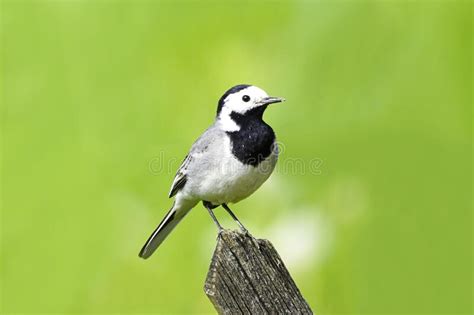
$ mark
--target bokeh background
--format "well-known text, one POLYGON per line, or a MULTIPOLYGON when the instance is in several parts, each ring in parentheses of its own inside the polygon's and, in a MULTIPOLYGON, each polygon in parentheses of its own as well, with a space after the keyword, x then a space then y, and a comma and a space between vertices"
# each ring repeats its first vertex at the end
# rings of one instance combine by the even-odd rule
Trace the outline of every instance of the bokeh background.
MULTIPOLYGON (((1 2, 1 78, 2 184, 1 313, 214 313, 202 289, 216 239, 216 228, 203 207, 197 206, 149 261, 137 258, 139 249, 172 203, 166 196, 177 166, 196 137, 213 121, 218 98, 227 88, 240 83, 252 83, 289 101, 269 109, 264 117, 275 128, 283 149, 278 170, 259 192, 232 208, 255 236, 272 240, 307 300, 319 314, 448 314, 473 312, 472 271, 472 2, 468 1, 112 1, 7 0, 1 2)), ((226 227, 236 228, 221 209, 216 211, 226 227)))

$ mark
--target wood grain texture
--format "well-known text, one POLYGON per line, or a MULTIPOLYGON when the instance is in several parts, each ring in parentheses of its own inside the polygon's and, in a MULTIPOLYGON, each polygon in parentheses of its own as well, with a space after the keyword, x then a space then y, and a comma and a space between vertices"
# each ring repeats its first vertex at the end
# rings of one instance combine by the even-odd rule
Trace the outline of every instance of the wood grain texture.
POLYGON ((219 236, 204 287, 205 292, 213 304, 219 314, 312 314, 312 310, 304 299, 278 254, 272 245, 268 240, 255 239, 250 235, 236 231, 224 230, 219 236))

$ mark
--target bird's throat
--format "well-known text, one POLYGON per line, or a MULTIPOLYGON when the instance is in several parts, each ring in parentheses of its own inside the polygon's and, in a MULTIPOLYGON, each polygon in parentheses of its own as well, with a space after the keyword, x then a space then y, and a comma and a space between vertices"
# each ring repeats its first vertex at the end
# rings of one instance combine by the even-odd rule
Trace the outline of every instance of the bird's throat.
POLYGON ((251 110, 243 114, 232 112, 229 117, 239 126, 239 130, 225 132, 230 136, 232 151, 233 155, 240 161, 245 164, 256 166, 258 165, 270 155, 274 147, 275 135, 271 127, 263 121, 262 117, 266 106, 262 106, 251 110))

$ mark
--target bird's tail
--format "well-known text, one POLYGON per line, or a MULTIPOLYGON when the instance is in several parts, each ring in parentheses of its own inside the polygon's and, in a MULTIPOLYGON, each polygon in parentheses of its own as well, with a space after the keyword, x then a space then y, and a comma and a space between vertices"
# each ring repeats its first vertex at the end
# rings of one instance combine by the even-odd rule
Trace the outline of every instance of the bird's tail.
POLYGON ((188 209, 177 209, 175 202, 172 207, 166 215, 158 226, 150 236, 142 248, 139 254, 139 257, 146 259, 151 256, 161 243, 162 243, 175 227, 189 211, 192 207, 188 209))

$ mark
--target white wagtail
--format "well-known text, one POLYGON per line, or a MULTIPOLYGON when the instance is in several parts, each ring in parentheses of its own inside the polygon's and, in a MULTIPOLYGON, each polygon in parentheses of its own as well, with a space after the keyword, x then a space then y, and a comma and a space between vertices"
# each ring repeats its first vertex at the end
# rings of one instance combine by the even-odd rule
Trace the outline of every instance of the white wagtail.
POLYGON ((256 86, 246 85, 237 85, 225 92, 218 102, 217 113, 215 121, 195 142, 179 168, 175 177, 169 194, 170 198, 175 196, 174 204, 147 241, 138 255, 146 259, 154 252, 172 230, 199 201, 203 202, 220 231, 223 229, 213 213, 214 208, 221 206, 227 211, 238 224, 243 231, 247 231, 228 207, 227 203, 235 203, 248 197, 254 192, 268 179, 276 164, 278 156, 278 148, 274 132, 270 126, 263 121, 262 117, 265 110, 269 104, 283 102, 283 98, 271 97, 264 91, 256 86))

